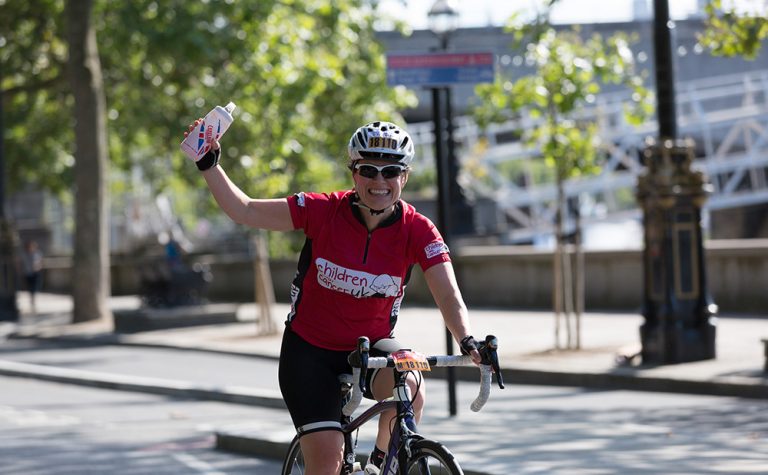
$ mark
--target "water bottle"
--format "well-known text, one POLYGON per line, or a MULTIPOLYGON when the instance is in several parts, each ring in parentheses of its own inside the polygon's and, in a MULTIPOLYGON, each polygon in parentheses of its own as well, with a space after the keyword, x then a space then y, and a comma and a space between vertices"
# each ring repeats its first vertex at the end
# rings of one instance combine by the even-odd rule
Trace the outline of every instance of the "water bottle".
POLYGON ((232 113, 236 106, 233 102, 229 102, 225 107, 217 106, 208 113, 195 129, 189 132, 180 145, 181 150, 191 159, 196 162, 206 154, 210 150, 212 138, 219 139, 226 131, 233 121, 232 113))

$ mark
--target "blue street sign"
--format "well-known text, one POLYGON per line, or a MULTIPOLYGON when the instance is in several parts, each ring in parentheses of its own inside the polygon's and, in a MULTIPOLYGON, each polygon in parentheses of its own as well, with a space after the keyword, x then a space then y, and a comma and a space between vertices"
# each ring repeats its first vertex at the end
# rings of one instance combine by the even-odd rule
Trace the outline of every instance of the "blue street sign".
POLYGON ((493 53, 485 52, 476 52, 474 53, 441 53, 419 54, 395 54, 387 55, 387 81, 389 85, 422 86, 446 86, 463 83, 471 83, 490 82, 494 81, 495 65, 495 57, 493 53))

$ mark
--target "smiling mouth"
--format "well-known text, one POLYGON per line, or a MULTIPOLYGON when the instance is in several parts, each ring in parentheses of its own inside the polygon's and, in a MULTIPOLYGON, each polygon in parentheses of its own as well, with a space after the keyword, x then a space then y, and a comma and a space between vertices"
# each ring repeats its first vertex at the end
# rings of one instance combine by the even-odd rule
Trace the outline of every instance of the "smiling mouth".
POLYGON ((386 196, 390 194, 390 190, 380 190, 370 189, 368 190, 369 194, 376 196, 386 196))

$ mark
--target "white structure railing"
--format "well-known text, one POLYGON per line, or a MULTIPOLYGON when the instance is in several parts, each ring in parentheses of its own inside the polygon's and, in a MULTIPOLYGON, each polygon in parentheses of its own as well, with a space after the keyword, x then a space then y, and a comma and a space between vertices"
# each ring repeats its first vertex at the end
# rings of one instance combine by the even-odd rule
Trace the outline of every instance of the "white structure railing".
MULTIPOLYGON (((705 211, 738 207, 768 202, 768 70, 679 83, 677 99, 678 128, 680 137, 692 137, 696 145, 696 159, 693 166, 708 175, 713 191, 705 205, 705 211)), ((492 199, 508 225, 501 239, 506 242, 524 242, 552 232, 555 213, 555 182, 534 175, 537 152, 519 143, 519 131, 538 126, 538 122, 523 114, 521 119, 491 126, 482 131, 469 117, 458 117, 455 122, 456 151, 462 166, 460 181, 467 191, 492 199), (515 176, 503 171, 511 161, 518 161, 515 176), (482 179, 467 169, 483 171, 482 179)), ((565 190, 567 198, 580 197, 583 224, 598 221, 613 221, 640 217, 640 211, 633 195, 637 178, 644 170, 641 159, 645 138, 657 134, 657 122, 651 120, 639 126, 630 125, 624 119, 623 109, 628 99, 628 93, 602 94, 580 114, 582 118, 596 120, 605 155, 599 175, 566 181, 565 190)), ((427 160, 433 160, 433 124, 427 122, 409 125, 420 154, 427 160)))

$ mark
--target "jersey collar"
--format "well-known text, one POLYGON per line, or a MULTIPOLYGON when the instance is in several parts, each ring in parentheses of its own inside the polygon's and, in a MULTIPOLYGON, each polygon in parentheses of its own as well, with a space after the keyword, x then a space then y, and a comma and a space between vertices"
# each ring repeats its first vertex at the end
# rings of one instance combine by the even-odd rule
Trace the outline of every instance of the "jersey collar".
MULTIPOLYGON (((381 222, 377 228, 379 228, 391 225, 399 221, 403 213, 401 200, 398 200, 394 205, 394 211, 391 215, 381 222)), ((357 193, 353 191, 349 196, 349 205, 353 215, 357 221, 366 226, 366 224, 362 215, 359 207, 353 204, 359 200, 357 193)))

